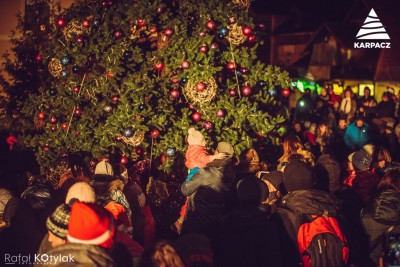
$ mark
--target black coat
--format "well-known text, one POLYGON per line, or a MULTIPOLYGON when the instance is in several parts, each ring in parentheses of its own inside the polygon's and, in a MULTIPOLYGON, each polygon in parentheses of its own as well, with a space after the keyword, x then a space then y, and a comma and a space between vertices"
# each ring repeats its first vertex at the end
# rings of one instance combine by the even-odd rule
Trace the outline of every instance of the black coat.
POLYGON ((200 170, 188 181, 187 181, 182 185, 181 190, 184 195, 188 197, 188 202, 186 214, 182 229, 182 233, 199 233, 211 237, 218 227, 221 219, 224 214, 232 208, 230 205, 232 205, 235 195, 234 184, 235 177, 232 168, 230 159, 226 159, 224 160, 217 160, 200 170))

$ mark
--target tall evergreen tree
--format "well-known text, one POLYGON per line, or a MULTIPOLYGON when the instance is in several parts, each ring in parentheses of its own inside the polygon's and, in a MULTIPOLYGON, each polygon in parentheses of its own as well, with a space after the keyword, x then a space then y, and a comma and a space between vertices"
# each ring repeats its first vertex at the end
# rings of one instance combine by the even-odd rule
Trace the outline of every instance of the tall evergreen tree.
POLYGON ((268 66, 258 60, 256 51, 261 41, 262 25, 255 24, 248 11, 249 0, 226 0, 134 1, 130 0, 98 1, 79 1, 62 12, 52 8, 47 21, 40 18, 26 31, 28 21, 21 19, 18 30, 24 30, 25 34, 13 37, 14 51, 17 57, 13 62, 6 56, 5 70, 14 78, 10 85, 3 80, 3 85, 11 97, 10 110, 24 122, 19 140, 27 147, 35 148, 38 161, 44 170, 51 168, 62 154, 80 151, 94 158, 106 157, 116 153, 132 159, 145 156, 162 160, 161 168, 169 171, 177 155, 182 155, 186 148, 185 138, 189 127, 195 127, 203 132, 212 147, 217 141, 224 140, 233 144, 237 154, 261 138, 276 142, 278 128, 286 119, 281 113, 282 107, 277 98, 281 89, 291 87, 288 74, 273 66, 268 66))

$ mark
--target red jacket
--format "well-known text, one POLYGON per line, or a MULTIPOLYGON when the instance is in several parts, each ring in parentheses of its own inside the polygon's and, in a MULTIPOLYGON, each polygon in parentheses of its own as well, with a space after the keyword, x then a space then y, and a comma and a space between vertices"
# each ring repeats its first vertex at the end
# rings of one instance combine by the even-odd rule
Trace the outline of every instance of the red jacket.
POLYGON ((189 145, 186 154, 186 160, 185 164, 187 168, 191 169, 197 167, 202 168, 206 166, 207 164, 211 162, 211 157, 206 150, 207 149, 203 146, 197 145, 189 145))

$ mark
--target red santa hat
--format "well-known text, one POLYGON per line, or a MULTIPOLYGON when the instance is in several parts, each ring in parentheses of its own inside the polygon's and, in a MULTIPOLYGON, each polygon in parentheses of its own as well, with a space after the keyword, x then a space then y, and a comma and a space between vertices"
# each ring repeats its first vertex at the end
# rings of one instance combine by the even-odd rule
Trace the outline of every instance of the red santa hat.
POLYGON ((113 244, 113 239, 115 231, 112 215, 109 212, 99 205, 92 203, 85 203, 78 201, 76 201, 72 204, 68 229, 67 240, 72 243, 90 244, 97 245, 104 248, 111 248, 113 244))

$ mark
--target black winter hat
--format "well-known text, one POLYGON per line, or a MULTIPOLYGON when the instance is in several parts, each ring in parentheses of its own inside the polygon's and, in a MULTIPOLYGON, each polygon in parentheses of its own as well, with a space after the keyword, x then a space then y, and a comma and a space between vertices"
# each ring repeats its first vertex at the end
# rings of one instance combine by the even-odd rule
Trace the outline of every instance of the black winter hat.
POLYGON ((351 160, 354 167, 359 170, 361 171, 365 171, 369 169, 372 161, 372 157, 365 151, 364 150, 360 150, 356 152, 355 152, 351 160))
POLYGON ((312 189, 314 185, 314 181, 311 168, 305 163, 301 161, 296 160, 286 165, 283 174, 283 182, 285 187, 288 192, 300 190, 312 189))
POLYGON ((266 173, 263 175, 261 179, 264 180, 265 180, 272 184, 277 190, 279 189, 279 185, 283 183, 283 173, 280 171, 271 171, 273 172, 266 173))
POLYGON ((241 179, 237 184, 237 194, 239 201, 239 203, 254 204, 258 205, 262 203, 269 195, 269 193, 267 185, 261 180, 255 177, 246 177, 248 178, 241 179))

